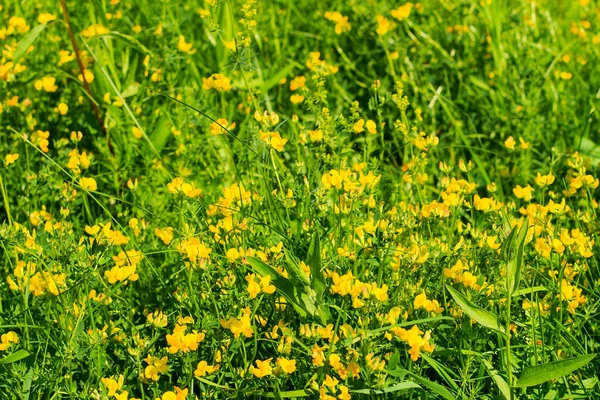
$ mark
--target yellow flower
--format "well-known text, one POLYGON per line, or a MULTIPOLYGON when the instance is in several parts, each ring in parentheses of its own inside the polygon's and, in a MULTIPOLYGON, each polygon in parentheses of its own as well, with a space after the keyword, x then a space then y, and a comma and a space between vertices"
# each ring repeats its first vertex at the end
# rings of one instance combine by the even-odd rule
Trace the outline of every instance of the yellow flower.
POLYGON ((19 339, 17 335, 14 331, 9 331, 9 332, 0 336, 0 351, 4 351, 8 349, 10 347, 11 343, 15 343, 13 344, 19 343, 19 339))
POLYGON ((351 25, 348 21, 348 17, 344 16, 340 13, 336 11, 334 12, 329 11, 324 13, 325 18, 336 23, 335 27, 335 31, 338 35, 351 29, 351 25))
POLYGON ((56 79, 52 77, 47 76, 35 81, 34 83, 34 87, 38 90, 42 90, 42 89, 47 92, 54 92, 59 88, 55 85, 56 79))
POLYGON ((293 104, 298 104, 303 102, 305 98, 304 96, 295 94, 291 96, 290 99, 293 104))
POLYGON ((182 34, 179 38, 177 46, 178 50, 185 53, 189 54, 193 54, 197 51, 196 50, 191 48, 193 47, 192 43, 186 43, 185 39, 183 35, 182 34))
POLYGON ((391 11, 391 16, 400 21, 409 17, 410 14, 413 7, 412 3, 408 2, 397 9, 391 11))
POLYGON ((89 70, 88 69, 84 69, 84 73, 83 75, 81 74, 78 75, 78 79, 82 82, 84 81, 84 76, 87 83, 92 83, 95 78, 93 73, 89 70))
POLYGON ((290 374, 296 371, 296 362, 297 361, 284 358, 277 358, 276 364, 280 369, 282 371, 287 374, 290 374))
POLYGON ((227 132, 232 130, 236 127, 236 123, 234 122, 230 124, 227 119, 223 118, 218 118, 217 121, 210 124, 210 131, 212 135, 226 134, 227 132))
POLYGON ((219 369, 219 365, 210 365, 205 361, 203 360, 198 363, 196 370, 194 371, 194 375, 197 377, 202 377, 213 373, 219 369))
POLYGON ((524 139, 520 137, 519 140, 519 147, 524 150, 528 149, 530 144, 530 143, 525 141, 524 139))
POLYGON ((155 234, 162 240, 165 245, 169 245, 171 242, 173 238, 173 228, 169 227, 163 228, 162 229, 157 227, 156 229, 155 227, 155 234))
POLYGON ((214 74, 207 78, 203 78, 203 90, 209 90, 213 89, 219 92, 222 91, 230 91, 232 88, 230 79, 222 74, 214 74))
POLYGON ((377 15, 377 20, 378 26, 375 32, 379 35, 384 35, 389 32, 392 28, 392 24, 391 23, 388 19, 381 15, 377 15))
POLYGON ((366 123, 366 126, 365 124, 367 131, 371 134, 376 134, 377 132, 377 127, 375 122, 369 119, 366 123))
POLYGON ((305 86, 306 78, 303 76, 296 76, 290 83, 290 90, 293 91, 294 91, 305 86))
POLYGON ((364 130, 365 120, 361 118, 353 125, 353 129, 355 133, 362 133, 364 130))
POLYGON ((95 191, 97 190, 97 184, 94 178, 92 178, 82 177, 79 182, 80 186, 84 189, 86 190, 95 191))
POLYGON ((541 175, 538 171, 536 178, 535 177, 535 182, 538 186, 543 187, 548 186, 553 183, 555 179, 554 174, 550 173, 546 175, 541 175))
POLYGON ((7 154, 5 157, 5 166, 7 166, 13 163, 19 158, 19 154, 15 153, 16 154, 7 154))
POLYGON ((48 13, 41 13, 38 17, 38 22, 42 24, 45 23, 53 21, 57 18, 53 15, 48 13))
POLYGON ((58 112, 62 115, 66 115, 68 111, 68 105, 64 103, 60 103, 57 107, 58 108, 58 112))
POLYGON ((534 190, 529 184, 525 187, 521 187, 520 185, 517 185, 513 190, 514 195, 518 198, 526 201, 530 201, 532 199, 534 190))
POLYGON ((268 144, 272 147, 279 152, 283 152, 283 148, 289 139, 281 138, 279 132, 266 132, 260 131, 260 139, 264 142, 268 144))
POLYGON ((232 317, 228 320, 223 320, 222 318, 219 322, 222 327, 231 331, 235 338, 239 338, 239 336, 243 334, 246 337, 252 337, 253 331, 250 319, 251 311, 248 307, 242 311, 242 316, 240 319, 232 317))
POLYGON ((108 29, 103 26, 99 24, 93 24, 87 28, 82 31, 82 35, 86 37, 94 37, 94 36, 106 34, 110 32, 108 29))
POLYGON ((248 274, 246 277, 248 284, 247 290, 250 295, 251 300, 252 299, 256 298, 258 294, 260 294, 261 290, 260 285, 256 282, 254 274, 248 274))
POLYGON ((264 377, 272 374, 272 368, 270 364, 272 358, 270 358, 263 361, 259 360, 256 360, 256 367, 252 366, 250 368, 251 373, 258 378, 262 378, 264 377))
POLYGON ((511 150, 514 150, 516 142, 512 136, 508 136, 510 137, 506 139, 504 143, 505 147, 511 150))
POLYGON ((308 133, 311 141, 315 142, 316 141, 321 141, 323 138, 323 132, 320 130, 308 130, 308 133))
POLYGON ((570 80, 573 76, 573 74, 569 72, 563 71, 560 73, 560 77, 564 80, 570 80))

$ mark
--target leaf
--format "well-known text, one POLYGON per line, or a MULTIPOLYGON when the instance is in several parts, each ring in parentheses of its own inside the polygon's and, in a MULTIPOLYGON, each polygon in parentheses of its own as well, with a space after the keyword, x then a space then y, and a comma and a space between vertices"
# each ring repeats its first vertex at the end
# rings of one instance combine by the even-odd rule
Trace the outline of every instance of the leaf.
POLYGON ((551 380, 563 377, 584 366, 595 358, 596 354, 592 354, 574 358, 528 367, 523 370, 515 386, 518 387, 528 387, 538 385, 551 380))
POLYGON ((447 400, 455 400, 456 398, 447 388, 437 383, 431 381, 425 378, 406 370, 400 368, 395 370, 388 370, 388 372, 391 376, 398 377, 403 377, 408 375, 415 379, 419 383, 433 392, 437 394, 443 398, 447 400))
POLYGON ((353 393, 364 394, 383 394, 414 389, 420 390, 423 393, 423 389, 419 385, 411 381, 407 381, 403 382, 400 382, 384 388, 378 389, 365 389, 349 390, 353 393))
POLYGON ((30 396, 33 376, 33 369, 29 368, 28 372, 24 376, 22 392, 23 396, 23 400, 28 400, 30 396))
POLYGON ((496 384, 503 396, 506 400, 510 400, 511 398, 510 388, 508 384, 504 379, 499 373, 492 365, 490 361, 482 357, 482 361, 488 372, 496 384))
POLYGON ((29 352, 23 349, 21 349, 7 356, 2 359, 0 359, 0 365, 4 365, 14 363, 19 361, 29 356, 30 354, 29 352))
POLYGON ((295 390, 276 392, 247 392, 246 395, 258 396, 268 398, 297 398, 313 396, 314 394, 307 390, 303 390, 297 389, 299 390, 295 390))
POLYGON ((511 296, 518 289, 523 263, 524 247, 529 227, 528 219, 524 219, 523 223, 516 234, 517 226, 514 227, 509 237, 508 255, 506 277, 506 289, 509 296, 511 296))
POLYGON ((410 372, 408 374, 420 384, 433 392, 438 395, 447 400, 456 400, 456 397, 445 387, 437 383, 431 381, 425 378, 410 372))
POLYGON ((444 380, 444 381, 456 391, 458 391, 458 386, 454 380, 452 379, 447 371, 448 367, 441 364, 434 359, 423 353, 421 355, 424 361, 426 361, 444 380))
POLYGON ((48 24, 44 23, 39 25, 34 28, 23 37, 17 44, 16 49, 13 55, 14 62, 18 62, 23 55, 25 55, 27 50, 34 42, 47 25, 48 24))
POLYGON ((512 297, 517 296, 525 295, 542 291, 548 291, 548 288, 544 286, 536 286, 534 287, 530 287, 517 290, 511 295, 514 296, 512 297))
POLYGON ((581 154, 588 157, 595 163, 600 162, 600 146, 590 139, 584 136, 581 140, 579 147, 579 150, 581 154))
POLYGON ((150 139, 155 148, 159 154, 165 146, 171 134, 171 130, 169 128, 170 125, 168 117, 162 115, 159 120, 154 131, 151 136, 150 139))
POLYGON ((455 301, 466 314, 483 326, 494 330, 502 334, 505 334, 505 330, 499 323, 496 315, 473 304, 460 293, 448 285, 446 287, 455 301))
POLYGON ((284 277, 273 268, 259 259, 254 257, 247 257, 248 262, 254 271, 262 276, 269 275, 271 276, 271 283, 275 286, 277 290, 286 300, 290 304, 291 304, 302 317, 309 315, 314 316, 316 311, 314 292, 310 289, 312 293, 305 291, 303 286, 295 285, 291 280, 284 277))
POLYGON ((308 252, 308 257, 307 261, 310 268, 311 274, 310 287, 315 291, 317 299, 320 302, 322 295, 326 288, 326 283, 321 268, 320 240, 318 232, 314 233, 308 252))

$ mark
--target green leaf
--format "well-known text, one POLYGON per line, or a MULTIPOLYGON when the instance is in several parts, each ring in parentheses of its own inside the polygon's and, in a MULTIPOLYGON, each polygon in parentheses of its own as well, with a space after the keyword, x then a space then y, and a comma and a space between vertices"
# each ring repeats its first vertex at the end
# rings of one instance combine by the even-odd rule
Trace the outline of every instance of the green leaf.
POLYGON ((420 391, 424 393, 423 389, 417 384, 411 381, 406 381, 404 382, 400 382, 384 388, 378 389, 362 389, 350 390, 351 393, 366 394, 383 394, 395 392, 400 391, 405 391, 415 389, 420 391))
POLYGON ((159 119, 155 129, 151 135, 150 139, 156 150, 159 154, 165 146, 171 134, 169 118, 164 115, 159 119))
POLYGON ((520 229, 516 225, 509 236, 508 255, 506 277, 506 289, 509 296, 511 296, 518 289, 523 263, 524 247, 529 227, 528 219, 524 219, 520 229), (518 233, 515 233, 517 229, 518 228, 518 233))
POLYGON ((410 376, 416 381, 423 386, 438 395, 447 400, 456 400, 456 397, 445 387, 437 383, 431 381, 421 376, 405 370, 404 372, 410 376))
POLYGON ((511 400, 510 388, 508 384, 495 368, 492 365, 490 361, 482 357, 482 361, 488 372, 505 399, 507 400, 511 400))
POLYGON ((518 387, 528 387, 538 385, 551 380, 563 377, 584 366, 595 358, 596 354, 592 354, 574 358, 528 367, 523 370, 515 386, 518 387))
POLYGON ((311 274, 310 287, 315 291, 317 299, 320 302, 322 295, 326 288, 326 283, 321 268, 320 240, 318 232, 315 232, 312 239, 308 252, 308 258, 307 262, 310 268, 311 274))
POLYGON ((496 315, 473 304, 460 293, 448 285, 446 287, 455 301, 466 314, 483 326, 494 330, 502 334, 505 334, 505 330, 499 323, 496 315))
POLYGON ((267 275, 271 275, 271 283, 275 286, 277 290, 296 311, 303 317, 309 315, 314 316, 316 311, 314 291, 307 286, 296 285, 289 279, 284 277, 273 268, 259 259, 254 257, 246 257, 247 261, 255 272, 263 276, 267 275), (309 289, 308 293, 305 289, 309 289))
POLYGON ((310 391, 297 389, 299 390, 295 390, 276 392, 247 392, 246 395, 258 396, 268 398, 297 398, 313 396, 315 394, 310 391))
POLYGON ((543 286, 537 286, 533 287, 530 287, 517 290, 511 295, 514 296, 512 297, 517 296, 525 295, 542 291, 546 291, 550 290, 547 287, 543 286))
POLYGON ((15 51, 13 57, 14 62, 18 62, 22 56, 26 53, 27 49, 31 46, 48 24, 44 23, 35 27, 22 38, 18 43, 15 51))
POLYGON ((0 359, 0 365, 2 365, 14 363, 23 359, 29 356, 30 354, 29 352, 23 349, 21 349, 7 356, 2 359, 0 359))

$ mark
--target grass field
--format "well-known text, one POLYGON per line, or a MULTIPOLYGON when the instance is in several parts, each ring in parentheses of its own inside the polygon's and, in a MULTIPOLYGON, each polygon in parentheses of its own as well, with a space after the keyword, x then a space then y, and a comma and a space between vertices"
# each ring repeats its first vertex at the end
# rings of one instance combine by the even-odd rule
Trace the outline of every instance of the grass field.
POLYGON ((4 0, 0 12, 0 399, 69 399, 166 400, 255 398, 360 399, 600 399, 600 263, 598 167, 600 162, 600 2, 596 0, 426 0, 422 2, 273 0, 87 0, 4 0))

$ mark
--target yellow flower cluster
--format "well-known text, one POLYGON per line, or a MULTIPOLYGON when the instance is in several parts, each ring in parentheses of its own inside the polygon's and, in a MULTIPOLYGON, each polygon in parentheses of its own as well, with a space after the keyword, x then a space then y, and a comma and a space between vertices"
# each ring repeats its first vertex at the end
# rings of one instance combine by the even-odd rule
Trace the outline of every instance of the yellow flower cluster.
POLYGON ((136 272, 138 263, 142 260, 143 256, 141 252, 134 250, 129 250, 125 251, 120 251, 117 256, 113 256, 113 260, 116 264, 112 269, 105 271, 104 275, 110 284, 114 284, 118 282, 125 284, 129 281, 136 281, 140 278, 136 272))
POLYGON ((231 82, 229 78, 222 74, 216 73, 207 78, 203 78, 203 90, 214 90, 218 92, 229 91, 232 89, 231 82))
POLYGON ((173 179, 170 183, 167 184, 167 188, 169 192, 173 194, 182 193, 189 198, 193 198, 198 196, 202 193, 200 188, 196 188, 194 183, 188 183, 184 181, 184 178, 178 177, 173 179))
POLYGON ((0 336, 0 351, 4 351, 8 349, 11 345, 11 344, 15 344, 19 343, 19 338, 17 334, 13 331, 10 331, 0 336))
POLYGON ((251 324, 250 317, 252 313, 249 308, 242 309, 242 315, 240 318, 230 317, 228 320, 220 319, 220 324, 224 329, 228 329, 234 336, 234 338, 239 338, 241 334, 247 337, 252 337, 254 331, 251 324))
POLYGON ((372 298, 380 302, 384 302, 388 300, 388 284, 383 284, 379 287, 376 282, 372 282, 371 284, 363 283, 350 272, 340 276, 337 272, 333 272, 328 275, 332 280, 331 292, 338 295, 343 296, 349 295, 352 300, 352 304, 354 308, 360 308, 364 306, 366 300, 372 298))
POLYGON ((275 286, 270 283, 271 279, 271 275, 266 275, 262 277, 258 277, 253 273, 249 273, 245 278, 248 283, 247 290, 249 294, 251 299, 256 298, 258 294, 262 293, 269 294, 273 294, 276 290, 275 286))
POLYGON ((212 249, 208 247, 197 238, 193 237, 193 238, 183 240, 177 247, 178 251, 184 256, 188 258, 192 263, 203 262, 209 259, 210 254, 212 251, 212 249))
MULTIPOLYGON (((424 332, 419 329, 416 324, 411 329, 407 330, 399 327, 391 328, 389 330, 401 340, 410 346, 409 353, 413 361, 417 361, 420 357, 420 352, 423 351, 430 353, 434 350, 435 346, 429 342, 431 338, 430 331, 424 332)), ((388 339, 391 340, 391 338, 388 334, 388 339)))
POLYGON ((186 353, 198 350, 198 344, 202 342, 205 337, 205 333, 200 333, 196 330, 192 330, 192 333, 186 333, 188 327, 187 324, 193 324, 194 320, 190 317, 181 318, 180 316, 175 326, 172 334, 167 334, 166 337, 167 343, 169 347, 167 349, 170 354, 175 354, 179 352, 186 353))
POLYGON ((329 20, 335 23, 335 33, 339 35, 343 33, 351 30, 351 26, 348 20, 348 16, 344 16, 340 13, 336 11, 328 11, 324 13, 324 17, 329 20))

